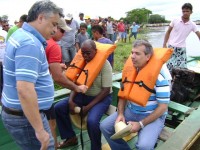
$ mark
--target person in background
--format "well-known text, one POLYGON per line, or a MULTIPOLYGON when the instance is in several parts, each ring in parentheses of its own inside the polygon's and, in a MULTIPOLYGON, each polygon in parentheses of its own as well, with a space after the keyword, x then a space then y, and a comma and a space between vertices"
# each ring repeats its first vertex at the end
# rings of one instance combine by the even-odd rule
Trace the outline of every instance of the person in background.
POLYGON ((8 32, 7 36, 6 41, 8 41, 9 37, 17 30, 22 27, 23 23, 27 21, 27 15, 25 14, 21 16, 18 23, 14 26, 9 29, 8 32))
POLYGON ((9 26, 8 20, 2 20, 1 26, 2 24, 2 30, 6 31, 7 33, 10 28, 10 24, 9 26))
MULTIPOLYGON (((72 91, 70 96, 58 102, 55 106, 56 119, 61 138, 65 141, 63 141, 58 148, 65 148, 69 146, 75 145, 79 144, 75 133, 72 127, 72 124, 68 113, 74 113, 75 106, 83 107, 83 113, 84 117, 87 113, 87 128, 88 134, 90 138, 91 144, 91 150, 101 150, 101 132, 99 128, 100 121, 103 115, 108 109, 109 105, 111 104, 112 98, 112 69, 109 62, 106 59, 106 61, 97 77, 94 81, 92 85, 85 94, 79 93, 72 91)), ((97 52, 96 45, 93 40, 87 39, 89 40, 84 41, 81 47, 81 52, 84 59, 87 63, 91 61, 95 56, 97 52)))
MULTIPOLYGON (((2 29, 2 24, 1 26, 2 20, 0 16, 0 98, 1 98, 1 94, 3 86, 3 63, 5 51, 6 46, 6 42, 7 32, 3 30, 2 29)), ((1 100, 0 101, 0 106, 1 104, 1 100)))
POLYGON ((20 22, 16 20, 14 22, 15 26, 16 25, 20 22))
POLYGON ((90 16, 85 16, 85 21, 87 25, 87 32, 89 36, 89 39, 92 39, 92 35, 91 26, 92 28, 90 16))
MULTIPOLYGON (((67 32, 71 30, 66 24, 64 18, 60 18, 58 22, 58 29, 56 33, 52 36, 52 38, 47 41, 46 53, 48 64, 49 62, 49 69, 51 74, 54 81, 55 82, 63 87, 77 92, 81 92, 85 93, 87 89, 87 86, 83 85, 78 86, 76 85, 66 77, 63 73, 61 62, 62 62, 62 58, 61 49, 57 42, 61 39, 65 32, 67 32)), ((54 105, 52 105, 50 109, 44 111, 48 119, 52 134, 54 138, 55 144, 55 149, 57 149, 57 145, 56 126, 56 121, 55 116, 54 105)))
POLYGON ((76 46, 77 52, 79 50, 82 44, 85 40, 89 39, 89 36, 87 32, 86 33, 87 29, 87 25, 85 23, 81 23, 80 26, 80 34, 79 32, 76 38, 76 46))
POLYGON ((134 36, 135 39, 137 39, 137 35, 140 27, 141 26, 137 25, 134 21, 130 28, 131 29, 131 33, 129 37, 129 43, 130 41, 132 36, 134 36))
POLYGON ((112 23, 111 18, 109 15, 108 19, 106 27, 107 27, 107 38, 109 38, 114 44, 115 40, 114 42, 114 36, 113 25, 113 21, 112 23))
MULTIPOLYGON (((109 139, 115 132, 114 125, 120 121, 133 125, 130 131, 134 133, 138 132, 138 139, 136 145, 136 150, 153 150, 156 143, 159 135, 163 129, 168 107, 168 104, 170 100, 170 86, 169 88, 171 76, 168 69, 163 65, 155 85, 155 93, 156 94, 152 93, 145 107, 143 107, 131 101, 119 98, 118 105, 118 111, 109 116, 100 123, 100 128, 103 134, 106 139, 112 150, 130 150, 130 148, 126 141, 122 139, 115 140, 109 139)), ((146 41, 142 40, 136 40, 133 45, 132 52, 132 62, 134 67, 139 71, 143 69, 147 64, 149 60, 153 54, 153 49, 150 43, 146 41)))
POLYGON ((37 149, 46 150, 44 149, 54 150, 54 141, 47 118, 43 111, 50 108, 54 99, 54 85, 49 72, 48 64, 45 53, 46 40, 51 38, 52 34, 57 33, 57 26, 59 18, 63 16, 62 9, 58 7, 51 1, 38 1, 33 4, 28 13, 27 22, 23 24, 22 28, 18 29, 15 33, 11 35, 12 41, 8 40, 6 47, 6 51, 3 64, 4 65, 3 72, 4 82, 2 94, 2 114, 1 112, 2 121, 5 127, 20 148, 21 149, 35 150, 37 149))
MULTIPOLYGON (((92 33, 95 41, 99 42, 100 43, 109 44, 113 44, 113 42, 109 39, 103 36, 103 28, 99 25, 94 25, 92 28, 92 33)), ((114 51, 113 53, 109 55, 108 60, 113 68, 114 60, 114 51)))
POLYGON ((123 43, 125 36, 124 38, 125 26, 122 19, 121 21, 120 19, 120 21, 117 25, 118 36, 118 40, 122 39, 121 40, 123 43))
POLYGON ((175 67, 187 68, 187 64, 186 45, 186 39, 188 36, 192 31, 195 32, 199 39, 200 39, 200 33, 197 28, 196 24, 192 21, 190 20, 190 16, 192 13, 193 8, 191 4, 189 3, 185 3, 182 7, 182 17, 172 20, 167 31, 164 38, 163 47, 167 47, 167 43, 169 48, 173 48, 174 50, 174 51, 170 59, 167 64, 167 66, 171 72, 172 70, 172 68, 175 67))
POLYGON ((79 27, 81 23, 85 23, 84 17, 84 13, 79 13, 79 20, 77 21, 79 25, 79 27))
POLYGON ((75 37, 78 32, 79 28, 79 25, 77 21, 73 19, 73 18, 72 14, 67 14, 65 18, 67 25, 72 29, 68 32, 65 32, 64 36, 61 39, 62 58, 63 62, 67 65, 69 65, 72 60, 74 57, 77 51, 75 45, 75 37))

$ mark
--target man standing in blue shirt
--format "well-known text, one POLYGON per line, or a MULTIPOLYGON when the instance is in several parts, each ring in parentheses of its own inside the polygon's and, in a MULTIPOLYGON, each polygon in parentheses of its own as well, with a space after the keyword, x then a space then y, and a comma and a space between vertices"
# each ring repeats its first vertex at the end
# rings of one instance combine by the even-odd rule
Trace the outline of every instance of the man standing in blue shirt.
POLYGON ((54 150, 54 142, 47 119, 43 112, 43 110, 49 109, 54 99, 54 87, 52 79, 49 73, 48 63, 45 55, 46 39, 50 39, 52 35, 57 31, 57 26, 59 18, 63 16, 62 9, 58 7, 50 1, 37 1, 31 8, 28 13, 27 22, 10 37, 7 44, 4 62, 4 67, 3 71, 4 83, 2 95, 2 120, 4 125, 21 149, 50 149, 54 150))
POLYGON ((135 39, 137 39, 137 35, 140 27, 141 26, 137 25, 134 21, 131 27, 130 26, 131 30, 131 33, 129 37, 129 43, 131 38, 133 35, 135 39))

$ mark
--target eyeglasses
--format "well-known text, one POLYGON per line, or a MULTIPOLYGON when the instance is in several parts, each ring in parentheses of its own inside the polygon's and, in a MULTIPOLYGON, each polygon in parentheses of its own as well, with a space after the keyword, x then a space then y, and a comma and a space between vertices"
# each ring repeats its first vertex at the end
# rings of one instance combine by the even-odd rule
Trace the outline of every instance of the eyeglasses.
POLYGON ((90 55, 91 53, 91 51, 87 51, 85 52, 81 51, 81 54, 84 55, 90 55))
POLYGON ((60 28, 59 28, 61 33, 65 33, 65 30, 64 30, 60 28))

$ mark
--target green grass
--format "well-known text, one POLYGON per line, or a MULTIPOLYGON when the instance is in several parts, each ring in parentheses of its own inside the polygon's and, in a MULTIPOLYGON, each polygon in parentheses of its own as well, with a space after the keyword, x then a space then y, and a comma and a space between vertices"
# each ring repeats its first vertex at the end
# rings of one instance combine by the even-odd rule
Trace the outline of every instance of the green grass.
MULTIPOLYGON (((114 53, 114 65, 113 72, 121 72, 123 68, 124 64, 131 53, 132 47, 132 43, 135 41, 133 36, 131 39, 131 42, 129 42, 128 37, 126 43, 120 41, 117 43, 117 47, 114 53)), ((145 35, 146 31, 142 31, 142 32, 140 35, 139 33, 137 38, 140 39, 146 39, 145 35)))

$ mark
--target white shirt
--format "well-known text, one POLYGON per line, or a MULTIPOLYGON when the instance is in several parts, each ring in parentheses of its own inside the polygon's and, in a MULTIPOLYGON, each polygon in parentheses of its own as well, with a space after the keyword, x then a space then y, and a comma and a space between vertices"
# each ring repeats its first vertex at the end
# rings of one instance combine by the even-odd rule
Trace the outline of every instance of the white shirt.
POLYGON ((3 62, 4 55, 6 46, 6 42, 7 32, 3 30, 2 29, 1 27, 0 32, 0 61, 3 62))

